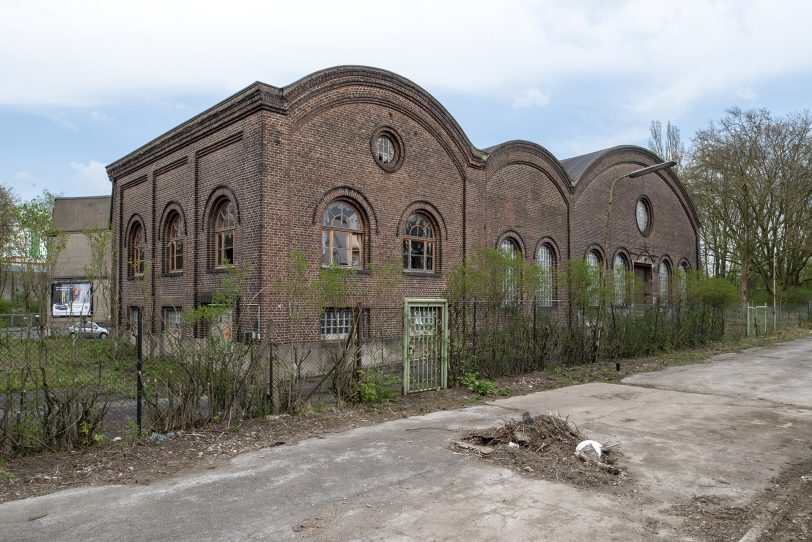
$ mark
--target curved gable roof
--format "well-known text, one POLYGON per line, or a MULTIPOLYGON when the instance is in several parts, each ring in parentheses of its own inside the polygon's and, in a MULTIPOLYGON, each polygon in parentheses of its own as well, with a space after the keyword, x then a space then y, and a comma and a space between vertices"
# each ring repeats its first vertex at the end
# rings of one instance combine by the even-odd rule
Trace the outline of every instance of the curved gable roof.
POLYGON ((495 159, 497 162, 497 169, 510 164, 527 162, 520 156, 510 156, 503 162, 499 162, 498 159, 502 153, 524 152, 524 156, 534 158, 533 165, 545 171, 556 185, 564 200, 568 200, 567 194, 571 193, 572 185, 568 173, 562 166, 561 162, 548 150, 542 146, 528 140, 511 140, 487 148, 483 152, 487 153, 486 159, 486 165, 489 169, 495 159), (545 161, 549 163, 554 171, 548 171, 544 166, 545 161))
MULTIPOLYGON (((641 158, 640 164, 650 165, 662 162, 662 158, 650 150, 634 145, 621 145, 566 159, 560 162, 570 176, 571 181, 578 189, 578 194, 601 173, 601 165, 614 156, 624 153, 635 153, 641 158)), ((697 229, 700 225, 699 217, 692 200, 685 187, 677 176, 672 170, 668 169, 660 173, 679 195, 691 220, 697 229)), ((610 163, 606 167, 614 164, 610 163)))
POLYGON ((321 70, 308 75, 281 89, 283 100, 288 109, 294 108, 313 94, 328 89, 354 85, 379 88, 395 92, 421 107, 445 128, 471 164, 481 163, 485 153, 475 147, 455 119, 438 100, 420 86, 405 77, 384 69, 355 65, 342 65, 321 70))

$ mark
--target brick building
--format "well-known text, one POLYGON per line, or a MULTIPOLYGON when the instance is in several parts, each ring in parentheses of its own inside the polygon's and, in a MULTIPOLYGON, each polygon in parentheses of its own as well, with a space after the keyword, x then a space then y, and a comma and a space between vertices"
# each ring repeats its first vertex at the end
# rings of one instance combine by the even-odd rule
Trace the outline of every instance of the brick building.
MULTIPOLYGON (((543 266, 559 268, 570 258, 584 258, 598 266, 624 265, 654 287, 662 276, 666 282, 678 267, 697 268, 699 224, 692 203, 677 177, 669 169, 621 181, 617 186, 610 227, 610 247, 604 247, 608 187, 614 179, 662 160, 642 147, 622 146, 563 161, 529 141, 511 141, 483 150, 475 148, 444 107, 419 86, 395 74, 377 69, 349 66, 322 70, 281 89, 257 82, 108 166, 112 186, 112 228, 118 260, 114 271, 119 303, 118 323, 124 323, 132 310, 141 310, 155 332, 177 320, 179 311, 210 302, 226 277, 223 264, 229 261, 248 272, 237 316, 244 330, 272 317, 279 337, 288 333, 290 298, 274 281, 289 274, 291 251, 303 251, 309 264, 308 276, 315 277, 321 265, 332 263, 354 268, 350 296, 361 301, 380 281, 374 265, 403 261, 403 280, 385 294, 393 307, 407 297, 441 297, 449 273, 478 247, 503 247, 543 266)), ((312 321, 314 338, 341 324, 340 310, 312 321)))

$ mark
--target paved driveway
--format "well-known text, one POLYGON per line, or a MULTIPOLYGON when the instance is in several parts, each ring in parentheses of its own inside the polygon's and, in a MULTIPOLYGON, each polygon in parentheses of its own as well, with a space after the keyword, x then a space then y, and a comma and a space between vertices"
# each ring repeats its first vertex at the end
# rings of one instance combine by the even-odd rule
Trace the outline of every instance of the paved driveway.
MULTIPOLYGON (((771 479, 787 464, 809 459, 812 436, 809 384, 812 377, 812 337, 781 346, 722 356, 709 363, 632 377, 624 384, 588 384, 490 402, 483 406, 404 419, 275 448, 244 454, 214 470, 190 474, 146 486, 114 486, 77 489, 0 505, 0 538, 11 540, 159 539, 206 540, 595 540, 691 540, 685 521, 674 509, 701 495, 742 506, 763 492, 771 479), (449 443, 463 429, 497 424, 500 417, 520 415, 525 409, 533 413, 555 411, 571 417, 585 433, 604 441, 620 442, 630 471, 634 474, 636 494, 628 495, 577 489, 564 484, 534 480, 450 451, 449 443)), ((756 514, 747 520, 757 525, 761 519, 756 514)))

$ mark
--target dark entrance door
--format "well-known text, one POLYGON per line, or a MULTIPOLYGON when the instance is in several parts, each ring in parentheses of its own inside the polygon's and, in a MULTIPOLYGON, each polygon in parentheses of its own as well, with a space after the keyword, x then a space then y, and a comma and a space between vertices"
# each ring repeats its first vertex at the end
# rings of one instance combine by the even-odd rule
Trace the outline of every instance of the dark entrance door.
POLYGON ((634 263, 634 269, 635 283, 633 287, 632 298, 634 304, 649 303, 651 300, 651 281, 652 269, 650 265, 644 264, 640 264, 634 263))

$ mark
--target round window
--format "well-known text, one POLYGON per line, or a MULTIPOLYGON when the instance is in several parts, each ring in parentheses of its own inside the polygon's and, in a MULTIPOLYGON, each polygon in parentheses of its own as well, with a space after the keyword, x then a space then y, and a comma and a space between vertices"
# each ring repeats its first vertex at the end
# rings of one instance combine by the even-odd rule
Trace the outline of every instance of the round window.
POLYGON ((398 133, 392 127, 382 126, 373 133, 370 143, 372 154, 375 161, 381 168, 390 173, 397 171, 403 163, 404 155, 404 149, 403 142, 398 133))
POLYGON ((651 223, 651 213, 650 206, 647 200, 643 198, 638 200, 636 207, 636 219, 638 228, 643 235, 648 234, 651 223))
POLYGON ((394 144, 390 138, 386 136, 378 136, 376 143, 376 157, 378 161, 384 164, 388 164, 392 162, 395 156, 394 144))

